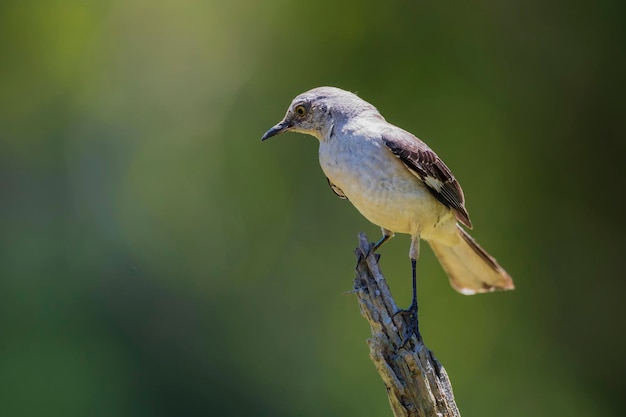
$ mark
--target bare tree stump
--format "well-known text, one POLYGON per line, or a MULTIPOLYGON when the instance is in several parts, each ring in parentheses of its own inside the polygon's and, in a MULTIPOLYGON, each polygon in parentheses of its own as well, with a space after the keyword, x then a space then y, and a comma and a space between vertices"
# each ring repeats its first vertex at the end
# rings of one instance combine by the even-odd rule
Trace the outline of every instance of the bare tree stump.
POLYGON ((386 387, 391 408, 395 417, 435 417, 459 417, 460 413, 455 403, 451 384, 445 370, 429 349, 413 335, 410 340, 406 340, 403 329, 408 329, 409 324, 402 315, 393 316, 398 310, 385 279, 378 265, 378 256, 371 251, 372 247, 364 234, 359 234, 359 246, 356 250, 357 262, 354 289, 359 301, 362 314, 370 324, 372 336, 368 341, 370 356, 386 387))

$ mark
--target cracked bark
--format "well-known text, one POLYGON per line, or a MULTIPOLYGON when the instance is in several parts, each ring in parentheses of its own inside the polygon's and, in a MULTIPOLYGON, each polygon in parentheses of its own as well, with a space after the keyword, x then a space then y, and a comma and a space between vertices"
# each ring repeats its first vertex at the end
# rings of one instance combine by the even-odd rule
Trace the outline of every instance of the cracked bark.
POLYGON ((359 246, 356 250, 357 264, 354 285, 355 292, 358 298, 362 314, 370 324, 372 336, 368 341, 370 356, 386 387, 391 408, 395 417, 429 417, 433 416, 450 417, 459 417, 460 413, 455 403, 451 384, 445 370, 429 349, 413 335, 403 344, 405 338, 403 329, 407 329, 409 324, 402 315, 392 316, 398 310, 385 279, 378 265, 379 256, 371 251, 372 246, 364 234, 359 234, 359 246))

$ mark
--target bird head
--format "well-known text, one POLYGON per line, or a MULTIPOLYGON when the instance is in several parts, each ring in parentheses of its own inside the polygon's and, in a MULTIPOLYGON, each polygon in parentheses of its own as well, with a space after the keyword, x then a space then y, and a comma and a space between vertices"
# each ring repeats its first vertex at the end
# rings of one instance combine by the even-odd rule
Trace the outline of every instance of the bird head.
POLYGON ((263 141, 286 131, 290 131, 312 135, 322 141, 331 131, 334 123, 346 120, 351 116, 356 116, 364 111, 372 111, 378 115, 378 111, 371 105, 354 94, 335 87, 319 87, 296 96, 291 103, 283 120, 266 132, 261 139, 263 141))

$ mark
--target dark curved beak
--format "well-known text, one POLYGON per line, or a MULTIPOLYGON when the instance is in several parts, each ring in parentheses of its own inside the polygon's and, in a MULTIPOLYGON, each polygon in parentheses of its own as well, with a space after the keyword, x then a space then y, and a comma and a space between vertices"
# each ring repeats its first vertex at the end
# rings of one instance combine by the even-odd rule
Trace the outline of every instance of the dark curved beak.
POLYGON ((286 121, 282 121, 270 129, 262 136, 261 141, 265 141, 267 139, 277 135, 289 129, 290 127, 289 122, 288 124, 286 121))

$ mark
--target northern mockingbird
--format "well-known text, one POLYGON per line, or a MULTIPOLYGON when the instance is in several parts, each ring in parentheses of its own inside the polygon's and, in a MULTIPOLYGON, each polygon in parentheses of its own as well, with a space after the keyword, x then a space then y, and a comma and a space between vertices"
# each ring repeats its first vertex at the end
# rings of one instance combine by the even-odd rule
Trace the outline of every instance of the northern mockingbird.
POLYGON ((333 87, 319 87, 301 94, 292 101, 283 120, 266 132, 261 140, 289 131, 312 135, 319 140, 319 162, 333 192, 342 198, 347 199, 370 221, 382 228, 382 238, 374 245, 374 251, 397 233, 411 234, 410 258, 412 267, 413 297, 410 307, 402 311, 410 313, 415 324, 415 332, 419 339, 417 320, 416 263, 418 258, 420 238, 429 243, 446 273, 453 288, 464 295, 514 289, 514 284, 511 278, 492 256, 480 247, 459 224, 473 228, 465 207, 462 189, 450 170, 426 144, 410 133, 387 122, 375 107, 352 93, 333 87))

